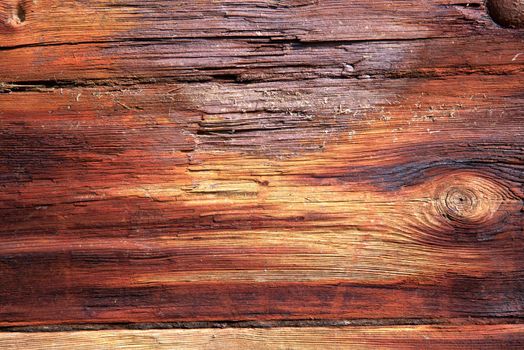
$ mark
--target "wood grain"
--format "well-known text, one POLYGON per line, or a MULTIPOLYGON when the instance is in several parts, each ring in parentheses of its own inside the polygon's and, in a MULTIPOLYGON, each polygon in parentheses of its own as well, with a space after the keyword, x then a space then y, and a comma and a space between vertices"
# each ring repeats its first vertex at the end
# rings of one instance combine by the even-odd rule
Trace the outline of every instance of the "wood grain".
POLYGON ((342 348, 361 349, 482 349, 521 349, 523 345, 524 327, 520 325, 486 325, 482 326, 406 326, 384 327, 319 327, 256 329, 235 329, 149 330, 125 330, 46 333, 0 333, 0 347, 8 349, 51 349, 62 350, 75 349, 82 350, 93 349, 104 350, 130 348, 139 350, 158 349, 269 349, 338 349, 342 348))
POLYGON ((309 1, 219 1, 92 1, 5 1, 0 8, 0 214, 0 326, 82 323, 336 319, 524 317, 523 215, 524 122, 524 31, 500 28, 490 20, 482 3, 463 4, 451 1, 309 1))
MULTIPOLYGON (((133 2, 121 2, 118 7, 107 1, 98 1, 91 4, 69 1, 44 0, 36 3, 21 1, 28 6, 25 23, 11 30, 0 27, 0 66, 5 67, 0 73, 0 82, 62 81, 79 84, 84 80, 117 79, 169 79, 173 81, 198 81, 229 80, 241 82, 322 78, 347 79, 362 77, 407 77, 467 74, 503 74, 522 71, 523 56, 516 56, 524 50, 521 31, 500 28, 489 19, 481 2, 471 2, 469 6, 451 1, 395 1, 393 10, 391 1, 269 1, 229 2, 202 1, 190 2, 150 1, 146 7, 133 2)), ((6 15, 16 10, 5 9, 6 15)))

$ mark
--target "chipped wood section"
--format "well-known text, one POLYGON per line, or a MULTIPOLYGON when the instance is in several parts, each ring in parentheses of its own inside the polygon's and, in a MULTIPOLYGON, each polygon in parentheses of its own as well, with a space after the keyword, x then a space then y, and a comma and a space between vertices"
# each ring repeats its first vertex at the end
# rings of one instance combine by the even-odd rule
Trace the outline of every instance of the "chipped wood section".
POLYGON ((450 1, 250 1, 244 2, 92 1, 4 1, 0 14, 0 326, 137 322, 347 319, 524 317, 523 221, 524 111, 524 32, 501 28, 491 21, 482 2, 466 4, 450 1))
POLYGON ((0 347, 8 349, 61 350, 75 349, 80 350, 94 349, 103 350, 130 348, 140 350, 159 349, 248 349, 332 349, 349 348, 374 350, 379 349, 447 349, 451 350, 474 349, 521 349, 523 345, 524 327, 520 325, 479 325, 475 326, 405 326, 383 327, 319 327, 256 329, 204 329, 182 330, 124 330, 45 333, 0 333, 0 347))

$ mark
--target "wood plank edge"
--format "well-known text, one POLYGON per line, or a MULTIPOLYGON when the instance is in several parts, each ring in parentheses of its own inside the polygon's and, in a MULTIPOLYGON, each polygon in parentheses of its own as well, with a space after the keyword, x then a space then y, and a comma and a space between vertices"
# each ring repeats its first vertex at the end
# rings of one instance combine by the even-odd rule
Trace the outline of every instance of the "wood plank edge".
POLYGON ((427 325, 405 326, 364 326, 318 327, 250 328, 199 329, 141 330, 115 330, 60 332, 54 333, 45 332, 27 333, 20 332, 0 333, 0 348, 7 349, 112 349, 129 347, 135 349, 245 349, 332 349, 348 347, 362 349, 418 349, 422 348, 443 349, 463 349, 471 348, 494 349, 516 349, 524 346, 524 324, 503 324, 501 325, 475 325, 453 326, 427 325))

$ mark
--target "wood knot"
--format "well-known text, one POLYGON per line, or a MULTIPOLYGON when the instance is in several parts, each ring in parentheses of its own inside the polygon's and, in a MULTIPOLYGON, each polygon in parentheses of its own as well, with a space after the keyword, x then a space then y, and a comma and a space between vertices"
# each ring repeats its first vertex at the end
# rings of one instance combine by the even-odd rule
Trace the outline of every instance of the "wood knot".
POLYGON ((436 181, 434 188, 433 207, 432 211, 436 221, 428 220, 433 222, 435 229, 439 227, 438 231, 450 233, 454 231, 455 239, 466 240, 468 236, 475 240, 488 240, 492 238, 499 232, 503 231, 506 216, 515 211, 515 206, 518 200, 510 189, 503 184, 487 174, 464 171, 460 171, 440 177, 436 181))
POLYGON ((4 27, 15 29, 25 24, 27 11, 26 6, 26 0, 21 0, 19 1, 7 1, 2 5, 0 5, 0 23, 4 25, 4 27))
POLYGON ((458 173, 445 177, 439 186, 437 186, 435 195, 436 199, 435 204, 437 212, 449 222, 453 226, 466 228, 470 226, 475 226, 486 224, 492 220, 500 205, 506 196, 503 192, 501 186, 486 177, 467 172, 462 173, 458 173))
POLYGON ((504 27, 513 28, 524 28, 524 0, 487 0, 487 6, 488 12, 494 21, 498 24, 504 27))
POLYGON ((453 222, 472 223, 478 223, 491 216, 496 209, 490 204, 489 200, 483 199, 483 189, 471 187, 467 184, 463 185, 453 185, 444 190, 439 196, 437 203, 439 212, 445 217, 453 222))
POLYGON ((522 230, 521 218, 522 201, 520 192, 516 191, 515 183, 507 179, 493 173, 487 169, 451 169, 443 167, 428 169, 425 175, 425 181, 419 185, 408 189, 410 196, 416 194, 428 199, 428 193, 430 201, 416 201, 409 211, 410 231, 421 240, 437 245, 466 244, 490 241, 506 238, 522 230))

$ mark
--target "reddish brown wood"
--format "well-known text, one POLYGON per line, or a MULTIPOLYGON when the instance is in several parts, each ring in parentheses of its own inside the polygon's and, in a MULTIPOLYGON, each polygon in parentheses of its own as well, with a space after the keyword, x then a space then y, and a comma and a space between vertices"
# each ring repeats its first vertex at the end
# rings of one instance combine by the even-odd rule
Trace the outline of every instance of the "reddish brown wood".
POLYGON ((333 319, 423 319, 523 317, 523 167, 524 47, 522 31, 501 28, 492 22, 481 2, 469 6, 451 1, 267 1, 103 2, 5 1, 0 10, 0 237, 0 326, 84 323, 333 319))
POLYGON ((501 25, 506 27, 517 28, 524 28, 524 2, 520 0, 489 0, 486 2, 489 13, 494 20, 501 25))

